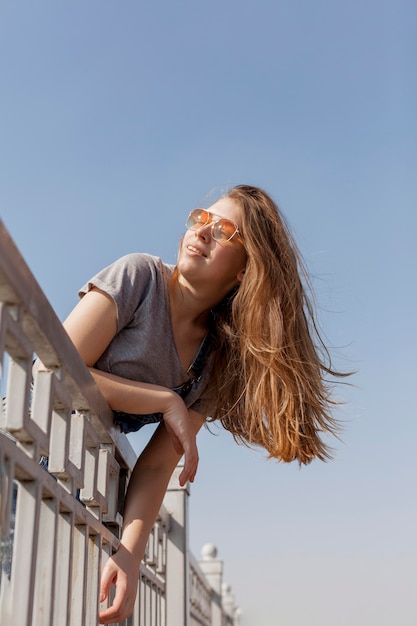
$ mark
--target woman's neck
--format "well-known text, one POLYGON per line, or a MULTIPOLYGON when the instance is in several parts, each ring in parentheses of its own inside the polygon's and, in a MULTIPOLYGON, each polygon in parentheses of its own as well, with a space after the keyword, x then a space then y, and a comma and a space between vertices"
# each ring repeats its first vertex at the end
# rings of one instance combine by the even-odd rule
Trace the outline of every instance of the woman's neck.
POLYGON ((179 320, 183 323, 202 328, 207 328, 208 320, 211 310, 216 303, 209 297, 205 297, 194 289, 184 281, 179 280, 175 274, 171 279, 169 288, 170 294, 171 316, 175 319, 179 320))

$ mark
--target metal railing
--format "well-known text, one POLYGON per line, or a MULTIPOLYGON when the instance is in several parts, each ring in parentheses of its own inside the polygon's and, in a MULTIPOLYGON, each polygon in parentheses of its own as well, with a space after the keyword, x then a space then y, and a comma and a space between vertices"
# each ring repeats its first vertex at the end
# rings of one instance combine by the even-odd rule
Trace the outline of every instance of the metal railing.
MULTIPOLYGON (((91 626, 97 625, 99 599, 99 574, 105 561, 118 547, 122 524, 122 504, 128 480, 137 458, 127 439, 113 423, 112 413, 43 293, 4 227, 0 221, 0 350, 2 406, 0 411, 0 622, 2 626, 91 626), (38 356, 46 368, 41 371, 33 371, 34 358, 38 356)), ((217 561, 216 555, 206 554, 199 564, 188 549, 188 488, 179 488, 177 467, 172 478, 164 502, 150 536, 141 566, 136 603, 132 617, 126 622, 132 626, 235 626, 238 622, 238 611, 233 603, 223 602, 218 575, 215 584, 203 570, 217 561)))

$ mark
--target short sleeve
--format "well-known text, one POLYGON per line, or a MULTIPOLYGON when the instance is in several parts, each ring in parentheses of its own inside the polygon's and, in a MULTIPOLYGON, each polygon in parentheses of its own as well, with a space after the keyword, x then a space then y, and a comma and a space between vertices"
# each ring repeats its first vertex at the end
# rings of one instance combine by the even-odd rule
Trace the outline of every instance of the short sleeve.
POLYGON ((145 297, 152 281, 158 281, 159 275, 157 268, 161 263, 160 259, 151 255, 138 253, 133 253, 124 256, 99 272, 92 278, 79 290, 78 294, 81 298, 94 287, 98 288, 108 294, 116 303, 118 332, 129 324, 138 308, 145 297))

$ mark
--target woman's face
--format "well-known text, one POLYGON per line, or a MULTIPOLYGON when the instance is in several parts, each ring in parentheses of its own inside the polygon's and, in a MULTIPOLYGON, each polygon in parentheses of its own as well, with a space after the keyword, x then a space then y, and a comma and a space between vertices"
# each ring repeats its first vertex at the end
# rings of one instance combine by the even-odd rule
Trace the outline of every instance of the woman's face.
MULTIPOLYGON (((236 285, 242 280, 246 263, 246 252, 238 233, 229 242, 219 242, 212 238, 212 222, 193 230, 187 230, 184 236, 180 250, 177 268, 180 274, 188 281, 194 283, 204 289, 216 290, 219 295, 219 302, 236 285)), ((241 228, 241 210, 234 200, 224 197, 219 200, 207 210, 215 216, 228 219, 234 222, 241 228)))

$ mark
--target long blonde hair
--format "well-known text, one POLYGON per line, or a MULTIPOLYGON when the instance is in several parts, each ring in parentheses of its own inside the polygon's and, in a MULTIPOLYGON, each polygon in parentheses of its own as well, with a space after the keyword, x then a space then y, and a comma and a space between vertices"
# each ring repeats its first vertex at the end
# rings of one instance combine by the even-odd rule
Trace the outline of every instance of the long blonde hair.
POLYGON ((325 376, 345 376, 332 369, 330 357, 317 329, 313 304, 307 293, 309 283, 302 259, 283 216, 274 202, 262 189, 240 184, 224 194, 238 204, 242 214, 242 232, 247 255, 247 264, 244 277, 238 289, 214 310, 217 340, 218 344, 214 354, 212 381, 209 401, 211 420, 220 420, 225 429, 232 433, 236 441, 250 446, 259 445, 266 449, 270 457, 289 462, 295 460, 305 464, 316 458, 323 459, 330 458, 329 448, 322 437, 327 434, 337 435, 340 427, 329 411, 334 405, 325 376))

